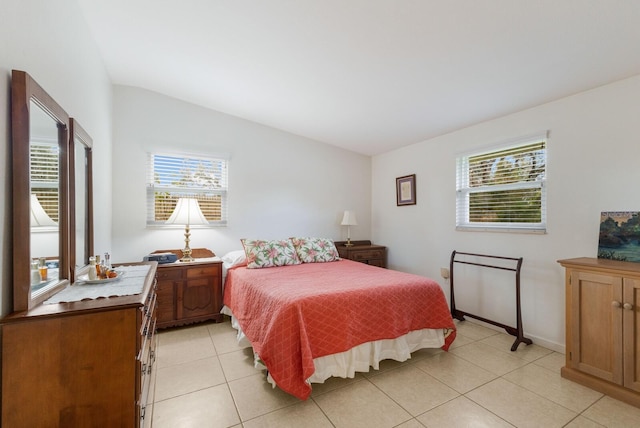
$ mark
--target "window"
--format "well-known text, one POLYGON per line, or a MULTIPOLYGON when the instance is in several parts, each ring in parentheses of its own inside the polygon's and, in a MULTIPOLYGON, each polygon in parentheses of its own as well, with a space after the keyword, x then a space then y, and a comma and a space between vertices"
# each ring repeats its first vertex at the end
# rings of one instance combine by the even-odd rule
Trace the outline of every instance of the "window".
POLYGON ((457 230, 519 231, 541 233, 546 232, 546 160, 547 156, 546 145, 547 139, 545 134, 520 140, 496 150, 464 155, 457 158, 457 175, 456 226, 457 230))
POLYGON ((59 159, 60 155, 57 142, 32 141, 30 144, 30 184, 31 194, 35 196, 40 206, 37 210, 32 207, 32 216, 31 220, 34 226, 49 226, 56 225, 59 220, 59 159))
POLYGON ((224 226, 227 222, 227 159, 173 155, 149 154, 147 181, 147 226, 163 226, 175 209, 178 199, 183 198, 192 198, 197 200, 201 210, 209 224, 215 226, 224 226))

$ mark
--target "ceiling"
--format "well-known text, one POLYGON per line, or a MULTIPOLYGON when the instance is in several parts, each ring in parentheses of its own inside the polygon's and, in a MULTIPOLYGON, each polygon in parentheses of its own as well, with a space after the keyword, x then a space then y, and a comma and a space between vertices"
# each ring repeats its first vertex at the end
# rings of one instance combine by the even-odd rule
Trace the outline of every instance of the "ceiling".
POLYGON ((114 84, 139 87, 370 156, 391 150, 631 76, 640 74, 640 1, 630 0, 163 0, 78 0, 114 84))

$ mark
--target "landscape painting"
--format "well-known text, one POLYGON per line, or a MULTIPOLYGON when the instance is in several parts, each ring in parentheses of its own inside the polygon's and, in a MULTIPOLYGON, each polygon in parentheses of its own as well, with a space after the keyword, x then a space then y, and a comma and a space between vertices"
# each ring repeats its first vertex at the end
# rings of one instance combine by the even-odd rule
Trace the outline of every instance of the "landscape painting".
POLYGON ((612 212, 601 212, 599 237, 598 258, 634 262, 640 262, 640 223, 638 211, 612 211, 612 212))

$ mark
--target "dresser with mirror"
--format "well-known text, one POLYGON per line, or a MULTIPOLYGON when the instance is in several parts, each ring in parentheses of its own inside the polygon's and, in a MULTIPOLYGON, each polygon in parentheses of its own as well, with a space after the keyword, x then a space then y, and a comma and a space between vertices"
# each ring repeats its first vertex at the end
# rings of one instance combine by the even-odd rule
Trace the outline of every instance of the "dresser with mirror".
POLYGON ((86 284, 76 280, 90 268, 89 257, 94 253, 93 234, 92 140, 89 133, 73 118, 26 72, 14 70, 11 75, 12 237, 13 311, 0 321, 2 344, 2 426, 144 426, 150 424, 149 404, 153 401, 150 385, 155 362, 156 278, 156 262, 131 263, 121 268, 131 271, 121 279, 132 287, 127 292, 103 293, 102 284, 86 284), (91 286, 96 297, 85 297, 91 286))

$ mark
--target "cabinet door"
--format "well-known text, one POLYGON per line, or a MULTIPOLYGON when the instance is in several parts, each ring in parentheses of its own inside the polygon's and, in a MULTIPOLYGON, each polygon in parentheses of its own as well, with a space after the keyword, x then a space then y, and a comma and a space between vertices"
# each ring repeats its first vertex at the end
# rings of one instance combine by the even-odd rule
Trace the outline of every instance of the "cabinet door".
POLYGON ((625 278, 624 283, 623 315, 624 347, 624 386, 633 390, 640 392, 640 340, 639 336, 640 332, 640 280, 625 278))
POLYGON ((622 384, 623 380, 622 347, 622 316, 623 312, 619 306, 622 301, 622 277, 597 274, 578 271, 572 271, 571 276, 572 348, 570 358, 572 367, 584 372, 611 382, 622 384))
POLYGON ((211 267, 205 267, 189 268, 187 271, 187 279, 178 289, 177 319, 182 319, 212 315, 219 313, 220 308, 217 296, 220 285, 220 266, 213 266, 211 267))
POLYGON ((160 275, 158 275, 157 291, 157 322, 161 325, 172 321, 176 319, 175 308, 175 288, 176 281, 180 284, 181 273, 177 270, 176 270, 162 272, 172 274, 177 272, 177 279, 166 275, 164 279, 160 279, 160 275))

